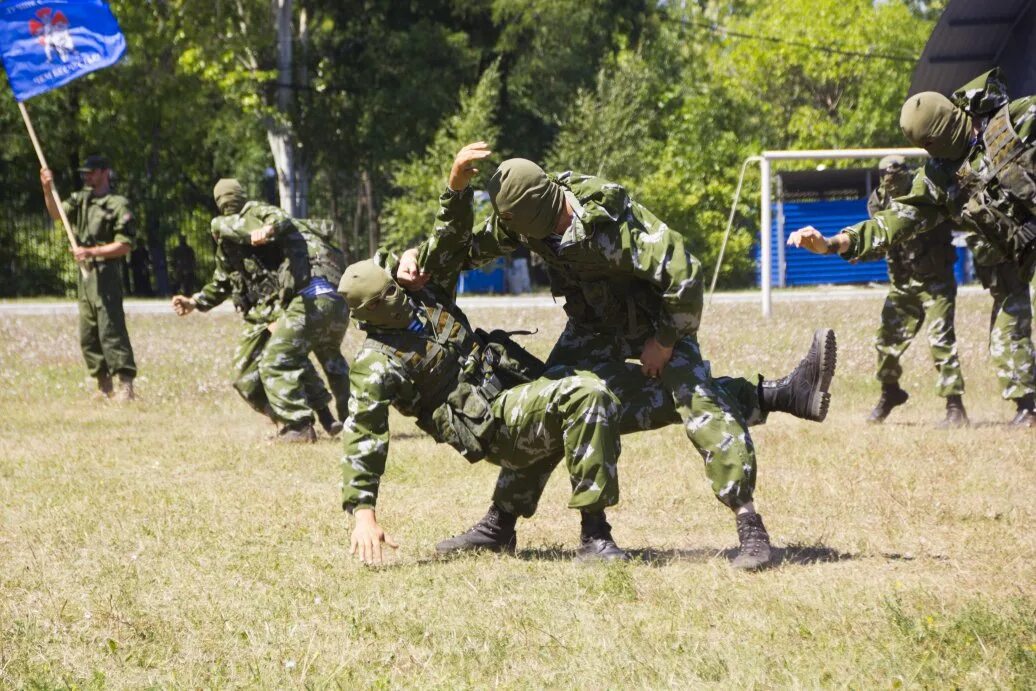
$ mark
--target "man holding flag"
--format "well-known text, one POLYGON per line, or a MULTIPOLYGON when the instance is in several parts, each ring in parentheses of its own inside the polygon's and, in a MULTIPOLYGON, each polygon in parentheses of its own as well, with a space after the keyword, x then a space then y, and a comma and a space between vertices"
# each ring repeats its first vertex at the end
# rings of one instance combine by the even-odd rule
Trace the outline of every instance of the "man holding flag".
POLYGON ((59 220, 62 214, 72 222, 77 246, 72 251, 83 269, 80 273, 78 286, 80 342, 89 375, 97 380, 97 398, 107 398, 113 394, 113 385, 117 384, 115 399, 122 402, 134 399, 133 380, 136 374, 136 367, 123 312, 123 288, 121 258, 131 251, 135 235, 135 224, 126 198, 111 192, 109 162, 102 156, 90 155, 80 170, 85 188, 74 193, 59 210, 53 191, 53 175, 49 169, 43 168, 40 175, 48 212, 53 220, 59 220))
POLYGON ((54 220, 60 220, 69 239, 73 255, 80 266, 79 293, 81 343, 89 374, 97 379, 98 395, 105 398, 113 393, 113 375, 118 377, 117 399, 128 400, 134 398, 133 383, 136 370, 122 307, 121 257, 131 250, 134 238, 133 218, 125 198, 110 192, 110 166, 102 156, 89 156, 80 171, 86 187, 64 203, 59 196, 24 101, 119 61, 125 52, 126 42, 106 2, 99 0, 7 0, 0 3, 0 57, 41 166, 41 179, 48 211, 54 220))

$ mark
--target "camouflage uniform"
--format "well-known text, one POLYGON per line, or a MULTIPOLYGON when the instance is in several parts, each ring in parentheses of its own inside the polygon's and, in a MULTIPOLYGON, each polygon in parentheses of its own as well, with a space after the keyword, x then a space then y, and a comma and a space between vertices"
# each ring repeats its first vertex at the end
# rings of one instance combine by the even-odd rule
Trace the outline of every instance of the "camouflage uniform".
POLYGON ((993 298, 990 320, 989 350, 1001 388, 1003 399, 1016 400, 1033 395, 1036 390, 1036 354, 1031 337, 1032 329, 1032 307, 1030 303, 1029 285, 1023 280, 1017 266, 1010 262, 1001 262, 988 266, 980 263, 981 249, 976 255, 976 273, 993 298))
MULTIPOLYGON (((80 344, 90 377, 102 378, 117 374, 132 378, 137 373, 134 356, 127 329, 123 307, 122 257, 110 259, 94 258, 81 263, 87 272, 79 272, 78 291, 80 344)), ((126 198, 116 194, 94 196, 88 187, 72 194, 63 205, 79 244, 85 247, 97 246, 115 242, 134 244, 136 236, 134 220, 126 198)))
MULTIPOLYGON (((343 507, 349 511, 375 507, 389 446, 389 408, 394 405, 402 414, 416 418, 418 426, 440 443, 449 443, 472 463, 484 459, 501 467, 518 470, 545 459, 566 458, 573 489, 569 507, 597 513, 619 501, 617 462, 619 451, 618 401, 599 378, 588 372, 558 369, 543 377, 541 363, 519 349, 501 332, 487 333, 473 330, 453 298, 458 271, 441 273, 426 288, 409 294, 417 314, 409 328, 389 328, 364 325, 368 336, 352 364, 349 412, 344 428, 343 483, 343 507)), ((374 260, 395 275, 395 259, 379 252, 374 260)))
MULTIPOLYGON (((565 366, 592 370, 604 378, 622 402, 645 378, 621 379, 640 371, 625 364, 627 358, 636 358, 650 337, 674 348, 672 357, 650 392, 639 398, 646 404, 653 398, 667 403, 655 415, 627 407, 622 416, 624 432, 634 429, 641 418, 647 426, 660 426, 678 417, 683 420, 686 433, 705 461, 706 474, 719 501, 735 509, 752 501, 756 474, 755 452, 747 427, 765 420, 759 404, 757 383, 743 379, 714 378, 696 343, 703 299, 700 262, 684 249, 682 237, 629 197, 623 187, 591 176, 564 173, 550 178, 562 187, 574 212, 573 223, 561 238, 541 240, 513 233, 495 213, 472 234, 471 189, 461 193, 468 200, 464 215, 436 228, 435 234, 420 249, 419 264, 434 276, 456 265, 474 267, 525 246, 546 260, 554 295, 564 296, 569 321, 547 361, 548 370, 565 366)), ((508 512, 523 516, 532 515, 552 466, 548 460, 523 472, 502 469, 493 502, 508 512)))
POLYGON ((348 308, 335 290, 345 259, 316 225, 291 219, 278 207, 249 200, 238 214, 214 217, 211 230, 217 241, 216 268, 212 280, 193 296, 200 311, 208 311, 230 296, 248 324, 234 356, 235 388, 254 409, 284 424, 295 425, 313 421, 312 411, 327 407, 332 400, 308 358, 313 351, 327 378, 341 418, 347 413, 349 368, 340 347, 348 326, 348 308), (250 244, 250 232, 272 224, 276 233, 269 243, 254 247, 250 244))
MULTIPOLYGON (((878 353, 877 379, 884 385, 897 385, 902 373, 900 359, 926 320, 929 345, 938 375, 936 390, 939 397, 961 396, 964 392, 964 383, 957 351, 954 322, 957 287, 953 271, 956 252, 952 244, 952 231, 949 224, 944 224, 888 250, 888 265, 890 288, 881 315, 881 324, 876 335, 875 346, 878 353)), ((868 200, 868 210, 871 216, 889 207, 893 198, 909 192, 909 182, 901 187, 894 181, 883 181, 868 200)))
POLYGON ((1036 112, 1036 95, 1009 101, 998 69, 977 78, 954 93, 951 100, 970 115, 980 126, 981 133, 961 159, 930 158, 916 174, 909 194, 895 199, 888 209, 877 214, 872 219, 842 230, 850 237, 850 247, 841 256, 848 260, 868 260, 880 258, 892 247, 949 219, 963 229, 974 233, 994 252, 1019 267, 1026 283, 1031 279, 1036 262, 1036 112))

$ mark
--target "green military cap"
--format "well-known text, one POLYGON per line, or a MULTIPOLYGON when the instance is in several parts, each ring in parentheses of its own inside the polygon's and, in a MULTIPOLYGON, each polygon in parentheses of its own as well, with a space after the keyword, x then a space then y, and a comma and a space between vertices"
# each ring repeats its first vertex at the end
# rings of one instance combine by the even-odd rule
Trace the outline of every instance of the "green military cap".
POLYGON ((247 200, 247 197, 242 186, 238 180, 231 178, 223 178, 218 181, 214 187, 213 191, 215 202, 223 215, 227 215, 239 213, 247 200))
POLYGON ((906 166, 906 161, 904 157, 899 155, 888 155, 879 160, 878 167, 879 171, 883 173, 888 172, 895 172, 902 169, 906 166))
POLYGON ((971 122, 967 113, 953 104, 948 98, 936 92, 923 92, 910 97, 903 105, 900 118, 900 126, 907 139, 916 146, 924 147, 933 157, 956 160, 964 156, 968 150, 970 138, 971 122))
POLYGON ((386 269, 380 266, 371 258, 349 265, 344 271, 337 291, 344 297, 349 305, 352 316, 359 321, 376 326, 390 328, 407 328, 414 318, 413 309, 403 288, 399 286, 386 269))
POLYGON ((515 158, 504 161, 489 180, 488 190, 494 210, 510 229, 525 236, 540 239, 548 237, 554 230, 558 219, 565 209, 564 190, 560 185, 550 179, 538 165, 526 159, 515 158))
POLYGON ((84 162, 77 170, 82 173, 97 170, 106 170, 110 169, 110 164, 107 158, 101 155, 95 154, 87 156, 84 162))

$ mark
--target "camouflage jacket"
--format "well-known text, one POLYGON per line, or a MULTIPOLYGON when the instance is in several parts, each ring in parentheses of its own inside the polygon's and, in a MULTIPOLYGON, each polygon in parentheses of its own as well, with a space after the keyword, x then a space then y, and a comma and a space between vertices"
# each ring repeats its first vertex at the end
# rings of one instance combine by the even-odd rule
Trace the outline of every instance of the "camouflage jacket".
POLYGON ((1031 271, 1036 260, 1036 95, 1009 101, 998 69, 977 78, 954 93, 952 100, 970 114, 983 130, 973 141, 969 153, 959 160, 931 159, 916 173, 909 193, 892 201, 890 208, 877 214, 870 220, 845 229, 851 245, 842 258, 868 260, 886 255, 888 249, 932 228, 949 219, 978 236, 988 256, 980 259, 983 264, 996 264, 997 258, 1010 260, 1031 271))
MULTIPOLYGON (((890 279, 896 283, 907 282, 913 275, 922 278, 941 278, 952 277, 952 268, 956 260, 956 250, 953 245, 952 224, 943 223, 933 229, 922 233, 901 244, 890 247, 887 256, 890 279)), ((873 191, 868 201, 868 212, 871 217, 888 208, 894 198, 909 192, 909 185, 905 185, 901 188, 890 189, 883 183, 873 191)))
MULTIPOLYGON (((702 311, 701 265, 685 248, 683 238, 628 195, 624 187, 592 176, 563 173, 550 177, 564 188, 574 212, 573 223, 562 236, 540 240, 513 233, 495 213, 472 232, 473 221, 442 227, 421 247, 421 266, 434 275, 459 261, 464 268, 474 268, 524 246, 542 256, 547 266, 553 295, 565 297, 565 310, 572 321, 595 332, 643 338, 654 335, 662 345, 671 346, 681 337, 697 333, 702 311)), ((470 199, 470 191, 461 193, 470 199)))
POLYGON ((77 241, 81 246, 90 247, 116 242, 126 243, 133 246, 136 238, 135 222, 127 199, 120 195, 110 193, 102 196, 94 196, 88 187, 73 193, 69 199, 63 201, 64 210, 73 228, 77 241))
POLYGON ((211 231, 217 243, 216 266, 213 277, 194 297, 201 311, 207 311, 230 297, 248 321, 258 323, 273 321, 283 307, 317 275, 336 287, 345 264, 343 252, 334 245, 328 233, 315 223, 293 219, 278 207, 249 200, 239 214, 213 218, 211 231), (266 225, 274 226, 274 237, 265 245, 251 246, 250 233, 266 225))
MULTIPOLYGON (((440 442, 450 444, 471 462, 482 460, 490 449, 497 425, 490 406, 502 390, 540 376, 542 364, 499 331, 488 334, 473 328, 455 302, 454 293, 460 265, 439 264, 443 269, 423 290, 408 292, 418 316, 408 329, 382 329, 360 324, 368 333, 350 368, 349 417, 344 421, 343 509, 374 508, 381 476, 384 472, 389 446, 389 408, 394 406, 401 414, 416 418, 418 427, 440 442)), ((465 215, 464 204, 455 198, 444 202, 438 217, 443 226, 455 223, 454 212, 465 215)), ((394 257, 379 251, 374 258, 394 275, 398 262, 394 257)), ((470 196, 466 204, 470 216, 470 196)))

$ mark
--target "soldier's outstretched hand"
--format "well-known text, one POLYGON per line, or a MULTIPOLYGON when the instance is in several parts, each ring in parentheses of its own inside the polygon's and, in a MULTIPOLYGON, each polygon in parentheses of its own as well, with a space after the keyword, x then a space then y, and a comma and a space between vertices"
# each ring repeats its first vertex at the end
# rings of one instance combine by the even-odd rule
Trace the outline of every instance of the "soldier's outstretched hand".
POLYGON ((464 146, 457 154, 453 163, 448 183, 451 190, 458 192, 466 189, 471 180, 480 170, 476 167, 478 161, 489 157, 492 153, 485 141, 479 141, 464 146))
POLYGON ((180 316, 184 316, 193 311, 196 307, 196 303, 193 298, 181 295, 175 295, 172 299, 172 307, 175 313, 180 316))
POLYGON ((431 272, 423 272, 418 262, 418 251, 415 247, 405 251, 400 257, 400 261, 397 269, 396 278, 397 282, 405 288, 409 290, 420 290, 427 284, 431 277, 431 272))
POLYGON ((383 560, 382 543, 394 549, 398 548, 398 544, 380 528, 377 522, 374 511, 370 509, 360 509, 355 512, 356 523, 351 538, 351 554, 356 555, 364 564, 380 564, 383 560))

